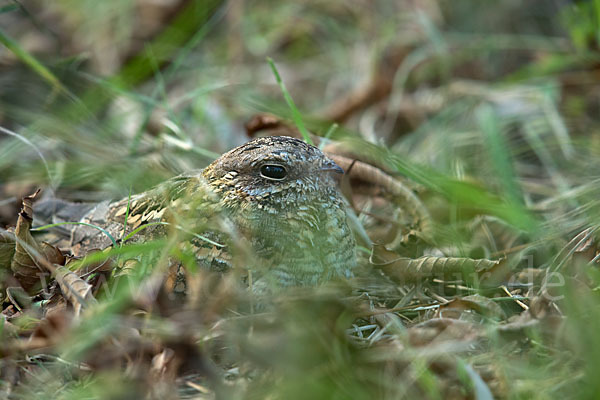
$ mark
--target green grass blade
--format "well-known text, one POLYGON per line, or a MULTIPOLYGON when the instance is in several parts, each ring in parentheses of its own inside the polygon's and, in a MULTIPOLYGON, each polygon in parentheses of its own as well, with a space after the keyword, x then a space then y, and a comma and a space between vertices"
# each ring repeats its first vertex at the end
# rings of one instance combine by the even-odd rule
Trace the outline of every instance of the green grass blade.
POLYGON ((319 148, 322 150, 328 141, 328 140, 339 127, 339 124, 337 123, 333 123, 327 131, 320 143, 319 148))
POLYGON ((5 13, 12 12, 18 10, 20 7, 18 5, 14 4, 10 5, 7 5, 0 7, 0 14, 5 13))
POLYGON ((522 194, 517 184, 517 179, 514 172, 508 148, 503 138, 499 119, 492 107, 487 104, 482 104, 476 111, 477 120, 484 138, 490 157, 489 161, 499 176, 502 185, 506 194, 510 201, 516 204, 522 204, 522 194))
POLYGON ((0 29, 0 42, 10 51, 25 64, 28 66, 41 77, 49 83, 54 89, 64 93, 68 93, 68 91, 61 83, 56 76, 27 51, 21 47, 18 43, 13 40, 0 29))
POLYGON ((82 222, 62 222, 60 223, 50 224, 34 228, 30 231, 40 231, 49 229, 53 227, 64 225, 82 225, 94 228, 100 231, 106 235, 111 241, 113 246, 117 247, 117 243, 115 239, 109 232, 102 228, 96 225, 91 224, 82 222))
POLYGON ((313 143, 307 130, 303 122, 302 117, 300 112, 296 106, 291 96, 281 78, 272 58, 267 57, 267 61, 271 68, 276 80, 291 111, 293 120, 303 137, 306 142, 312 145, 313 143))

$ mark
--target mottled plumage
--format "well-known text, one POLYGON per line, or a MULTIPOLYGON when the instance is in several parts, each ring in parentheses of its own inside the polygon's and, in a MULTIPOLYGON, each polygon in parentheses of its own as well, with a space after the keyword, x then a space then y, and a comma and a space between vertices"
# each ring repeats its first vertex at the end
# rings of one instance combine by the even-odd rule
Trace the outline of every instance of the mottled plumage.
MULTIPOLYGON (((164 235, 170 231, 193 232, 202 237, 187 235, 182 246, 193 251, 199 264, 214 270, 227 270, 235 261, 252 270, 255 278, 265 284, 278 286, 315 285, 339 276, 350 277, 356 263, 355 242, 346 221, 345 208, 332 175, 344 171, 317 148, 291 137, 266 137, 253 140, 224 154, 203 170, 178 176, 149 191, 113 203, 105 202, 93 206, 85 205, 69 206, 65 203, 41 206, 40 214, 53 213, 55 221, 69 220, 69 214, 78 220, 103 227, 115 237, 122 239, 126 212, 129 203, 126 234, 143 224, 162 222, 150 226, 134 235, 131 240, 139 241, 164 235)), ((108 247, 111 242, 107 236, 94 228, 77 225, 71 231, 71 245, 82 250, 108 247)))

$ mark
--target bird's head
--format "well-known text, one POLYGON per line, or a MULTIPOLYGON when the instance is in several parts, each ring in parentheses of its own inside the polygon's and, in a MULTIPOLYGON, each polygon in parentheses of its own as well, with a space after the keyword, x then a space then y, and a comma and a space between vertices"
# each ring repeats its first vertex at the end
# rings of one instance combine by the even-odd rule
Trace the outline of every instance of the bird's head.
POLYGON ((225 207, 270 210, 274 212, 283 209, 288 209, 319 201, 336 201, 338 197, 336 185, 332 176, 345 172, 316 147, 294 138, 282 136, 256 138, 255 139, 224 154, 205 169, 204 175, 213 189, 221 198, 225 207))

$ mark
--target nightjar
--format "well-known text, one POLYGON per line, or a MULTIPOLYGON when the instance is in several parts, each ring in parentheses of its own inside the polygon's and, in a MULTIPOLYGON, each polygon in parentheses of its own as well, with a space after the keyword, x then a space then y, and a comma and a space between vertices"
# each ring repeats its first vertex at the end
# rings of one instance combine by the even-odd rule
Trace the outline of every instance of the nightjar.
MULTIPOLYGON (((114 202, 106 201, 95 205, 70 203, 57 200, 46 201, 36 205, 34 219, 50 222, 79 221, 102 228, 114 237, 134 242, 175 235, 182 249, 193 255, 199 265, 214 271, 225 271, 239 265, 251 271, 254 280, 265 285, 280 287, 317 285, 338 277, 350 277, 356 264, 355 241, 346 220, 345 208, 333 175, 343 173, 342 169, 317 148, 298 139, 282 136, 255 139, 224 154, 203 170, 180 175, 146 192, 114 202)), ((64 225, 68 231, 71 248, 84 254, 88 249, 109 247, 112 243, 108 235, 96 228, 83 225, 64 225)))

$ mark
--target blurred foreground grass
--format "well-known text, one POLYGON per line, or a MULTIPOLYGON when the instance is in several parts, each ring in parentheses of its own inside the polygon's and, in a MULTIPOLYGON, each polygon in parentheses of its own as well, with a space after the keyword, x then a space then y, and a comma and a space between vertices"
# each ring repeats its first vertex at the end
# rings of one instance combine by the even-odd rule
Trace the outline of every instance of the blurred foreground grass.
MULTIPOLYGON (((203 277, 197 296, 182 302, 151 297, 153 265, 146 265, 97 292, 98 303, 73 323, 68 315, 43 315, 47 301, 37 296, 19 310, 8 294, 3 299, 0 386, 7 398, 246 398, 250 399, 535 398, 597 398, 600 388, 600 314, 597 236, 599 215, 600 119, 598 2, 426 1, 410 2, 374 1, 330 2, 307 0, 285 3, 266 1, 23 1, 0 0, 0 223, 14 226, 20 198, 41 186, 68 200, 97 201, 136 193, 183 171, 203 167, 224 151, 247 140, 243 126, 256 113, 269 113, 294 122, 300 117, 287 104, 265 57, 272 58, 308 129, 322 137, 338 122, 330 138, 345 144, 344 151, 409 180, 433 217, 434 229, 426 248, 399 250, 397 256, 420 255, 500 260, 511 269, 512 278, 489 286, 460 280, 425 279, 415 283, 387 279, 365 262, 369 277, 354 283, 352 294, 334 287, 282 294, 271 311, 253 312, 247 294, 238 292, 228 278, 203 277)), ((378 200, 363 197, 357 219, 370 234, 384 223, 373 216, 378 200)), ((121 246, 111 254, 125 259, 132 254, 172 251, 165 242, 121 246)))

